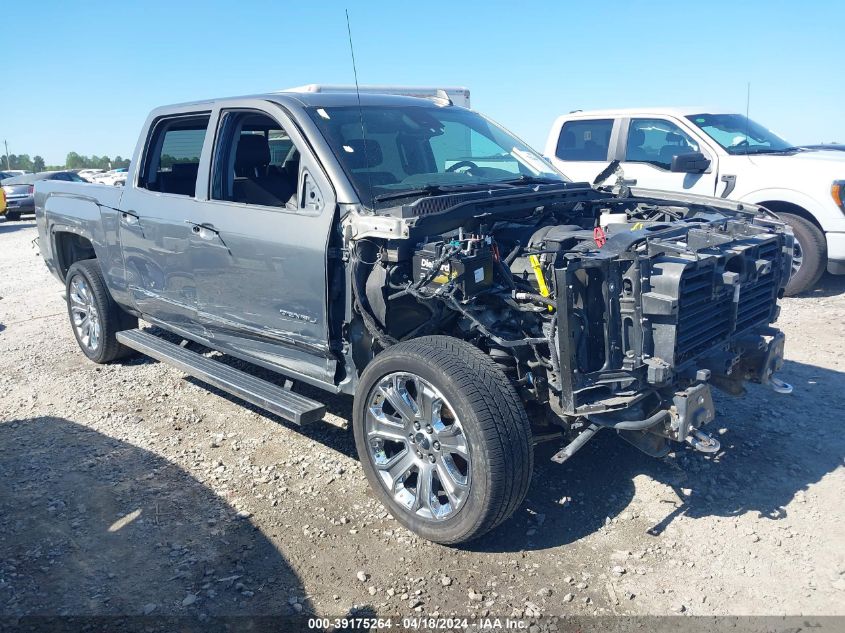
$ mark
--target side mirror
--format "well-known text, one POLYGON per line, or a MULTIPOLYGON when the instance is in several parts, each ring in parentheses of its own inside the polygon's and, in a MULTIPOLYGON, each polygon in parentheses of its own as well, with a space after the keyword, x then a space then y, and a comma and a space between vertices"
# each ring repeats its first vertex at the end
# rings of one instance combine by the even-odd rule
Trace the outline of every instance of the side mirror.
POLYGON ((710 167, 711 161, 705 157, 701 152, 692 152, 676 155, 672 158, 670 172, 691 173, 703 173, 710 167))

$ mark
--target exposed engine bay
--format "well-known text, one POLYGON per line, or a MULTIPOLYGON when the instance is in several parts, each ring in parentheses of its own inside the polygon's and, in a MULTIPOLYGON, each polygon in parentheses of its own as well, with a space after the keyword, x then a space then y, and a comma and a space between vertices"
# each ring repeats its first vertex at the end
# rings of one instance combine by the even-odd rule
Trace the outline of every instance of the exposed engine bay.
POLYGON ((603 189, 571 184, 564 187, 538 184, 528 195, 502 190, 422 198, 408 205, 380 211, 380 215, 347 218, 345 228, 351 263, 351 283, 357 316, 350 325, 356 364, 362 368, 373 353, 396 342, 429 334, 446 334, 464 339, 489 354, 517 387, 538 434, 559 431, 567 443, 553 459, 563 462, 600 429, 611 428, 649 455, 665 455, 672 441, 685 442, 705 452, 718 450, 718 442, 701 429, 715 417, 710 385, 740 395, 745 381, 768 384, 780 392, 791 389, 772 375, 782 365, 784 336, 772 327, 791 266, 792 233, 772 215, 757 206, 656 192, 631 191, 623 184, 603 189))

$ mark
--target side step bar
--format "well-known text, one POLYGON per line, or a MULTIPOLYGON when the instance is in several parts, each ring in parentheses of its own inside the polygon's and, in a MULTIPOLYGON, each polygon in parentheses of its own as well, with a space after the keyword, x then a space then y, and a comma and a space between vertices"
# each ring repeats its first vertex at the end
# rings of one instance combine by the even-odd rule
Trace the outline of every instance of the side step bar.
POLYGON ((124 345, 162 362, 169 364, 202 381, 273 413, 289 421, 302 425, 322 419, 325 413, 325 405, 234 368, 191 351, 151 334, 138 329, 117 332, 117 340, 124 345))

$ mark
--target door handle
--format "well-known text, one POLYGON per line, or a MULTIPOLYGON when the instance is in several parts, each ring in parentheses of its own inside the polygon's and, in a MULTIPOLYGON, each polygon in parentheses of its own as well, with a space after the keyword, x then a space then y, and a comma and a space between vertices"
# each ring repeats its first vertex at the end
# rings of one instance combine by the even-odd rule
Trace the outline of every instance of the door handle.
POLYGON ((219 232, 212 224, 208 223, 196 223, 186 220, 185 222, 190 225, 193 233, 198 234, 203 230, 211 232, 215 234, 219 234, 219 232))
POLYGON ((126 224, 135 226, 139 224, 140 219, 138 215, 133 212, 129 211, 121 211, 121 218, 126 224))
POLYGON ((120 221, 128 227, 140 230, 140 233, 143 239, 146 239, 143 226, 140 221, 140 217, 133 211, 120 211, 120 221))
POLYGON ((219 231, 210 223, 195 223, 188 220, 184 221, 191 226, 191 231, 201 239, 208 241, 211 241, 215 237, 219 240, 220 244, 229 252, 231 256, 231 251, 223 239, 219 231))

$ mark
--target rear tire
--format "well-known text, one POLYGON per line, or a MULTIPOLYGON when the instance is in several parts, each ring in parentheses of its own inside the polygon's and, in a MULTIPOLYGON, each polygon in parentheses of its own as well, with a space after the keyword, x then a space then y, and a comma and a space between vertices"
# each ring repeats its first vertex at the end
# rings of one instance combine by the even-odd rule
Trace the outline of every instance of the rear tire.
POLYGON ((379 354, 364 370, 356 392, 353 415, 354 436, 362 467, 376 496, 401 524, 425 539, 442 544, 457 544, 480 536, 509 518, 522 502, 528 490, 533 469, 533 450, 530 425, 524 408, 512 384, 487 355, 466 342, 447 336, 429 336, 396 344, 379 354))
POLYGON ((133 354, 134 350, 124 346, 117 341, 116 332, 137 327, 137 319, 124 311, 115 303, 107 288, 99 265, 96 259, 78 261, 70 267, 66 276, 66 297, 69 317, 74 335, 81 350, 90 360, 102 364, 133 354))
POLYGON ((21 213, 19 212, 11 212, 7 211, 6 213, 6 217, 7 221, 19 221, 21 217, 21 213))
POLYGON ((787 213, 779 213, 778 217, 792 228, 794 234, 796 245, 794 256, 797 260, 800 256, 800 265, 793 267, 792 274, 785 290, 786 296, 794 296, 813 288, 824 272, 827 259, 826 240, 823 232, 812 222, 800 216, 787 213))

